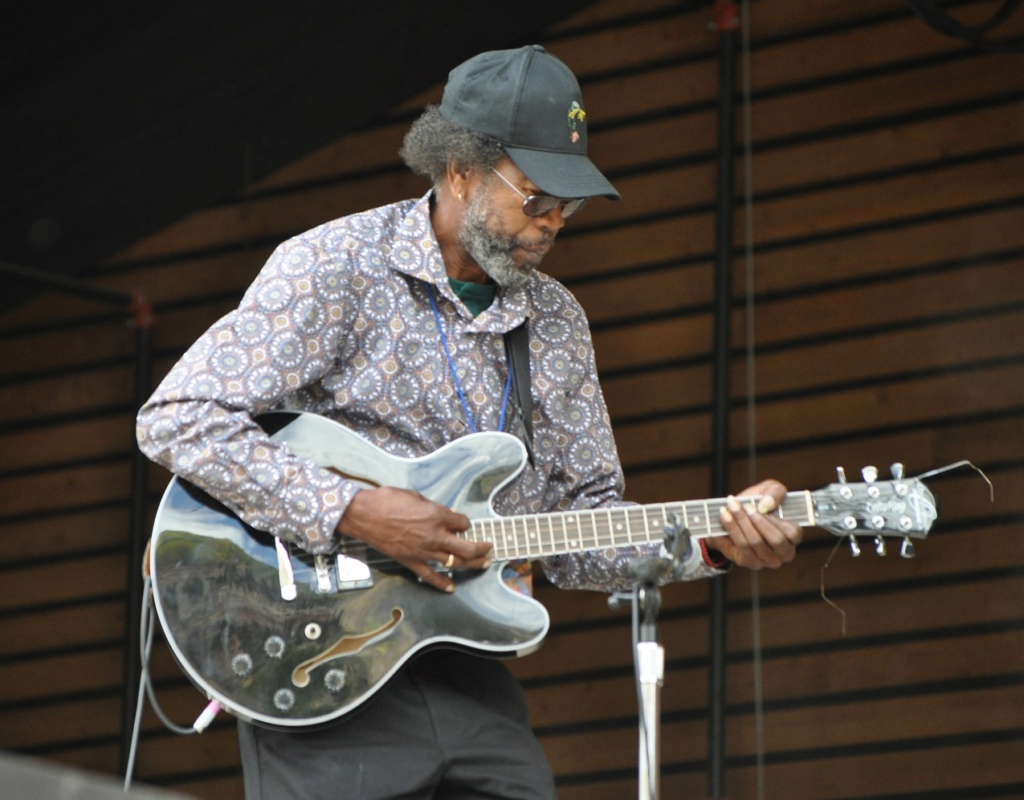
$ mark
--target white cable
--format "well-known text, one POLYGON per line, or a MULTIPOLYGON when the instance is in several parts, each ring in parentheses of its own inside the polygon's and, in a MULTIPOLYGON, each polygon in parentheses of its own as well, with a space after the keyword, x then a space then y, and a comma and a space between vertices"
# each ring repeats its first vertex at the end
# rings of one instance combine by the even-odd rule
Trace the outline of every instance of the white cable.
POLYGON ((141 721, 145 697, 145 679, 144 675, 140 675, 137 697, 137 703, 129 752, 125 773, 124 790, 126 792, 130 791, 141 727, 141 721))

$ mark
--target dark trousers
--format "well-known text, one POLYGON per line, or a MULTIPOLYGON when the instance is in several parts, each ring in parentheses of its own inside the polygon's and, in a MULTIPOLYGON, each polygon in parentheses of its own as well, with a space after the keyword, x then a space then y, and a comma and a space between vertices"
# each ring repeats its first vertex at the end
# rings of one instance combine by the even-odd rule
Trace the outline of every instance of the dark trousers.
POLYGON ((330 727, 311 731, 281 732, 238 722, 246 800, 469 800, 473 798, 501 798, 505 800, 552 800, 555 796, 553 777, 544 752, 530 728, 523 691, 502 663, 450 650, 428 652, 404 669, 363 708, 330 727))

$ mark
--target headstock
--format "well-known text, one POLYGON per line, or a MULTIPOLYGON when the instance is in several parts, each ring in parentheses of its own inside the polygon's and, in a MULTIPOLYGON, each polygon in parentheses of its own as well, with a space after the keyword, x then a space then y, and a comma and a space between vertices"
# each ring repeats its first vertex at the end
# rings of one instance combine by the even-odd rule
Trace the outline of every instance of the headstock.
POLYGON ((919 479, 905 477, 903 465, 898 463, 891 466, 892 480, 878 480, 878 469, 866 466, 862 471, 864 483, 849 483, 842 468, 837 468, 839 481, 811 494, 816 526, 824 528, 840 536, 848 537, 853 555, 858 556, 861 552, 857 537, 868 536, 874 538, 876 553, 886 555, 885 537, 902 537, 900 555, 908 559, 916 555, 912 539, 926 537, 937 516, 935 497, 919 479))

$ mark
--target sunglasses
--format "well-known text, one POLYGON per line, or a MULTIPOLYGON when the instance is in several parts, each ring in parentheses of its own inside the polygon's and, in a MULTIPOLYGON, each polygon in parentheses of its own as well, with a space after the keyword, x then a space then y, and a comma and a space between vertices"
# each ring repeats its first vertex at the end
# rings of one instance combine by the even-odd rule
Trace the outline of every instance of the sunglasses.
POLYGON ((511 182, 501 173, 496 168, 492 167, 492 171, 497 175, 524 200, 522 207, 523 213, 530 217, 539 217, 548 214, 557 206, 561 206, 561 215, 565 220, 580 210, 587 204, 589 198, 562 199, 548 195, 527 195, 511 182))

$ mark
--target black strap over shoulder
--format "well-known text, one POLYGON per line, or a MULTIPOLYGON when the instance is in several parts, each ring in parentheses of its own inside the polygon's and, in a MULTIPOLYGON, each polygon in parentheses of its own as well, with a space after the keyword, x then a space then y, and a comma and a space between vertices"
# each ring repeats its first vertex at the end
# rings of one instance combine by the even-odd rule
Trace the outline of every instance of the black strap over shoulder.
POLYGON ((512 371, 512 379, 521 421, 525 433, 524 440, 531 465, 534 465, 533 440, 533 425, 532 420, 533 404, 531 390, 528 319, 506 335, 506 344, 509 352, 512 371))

